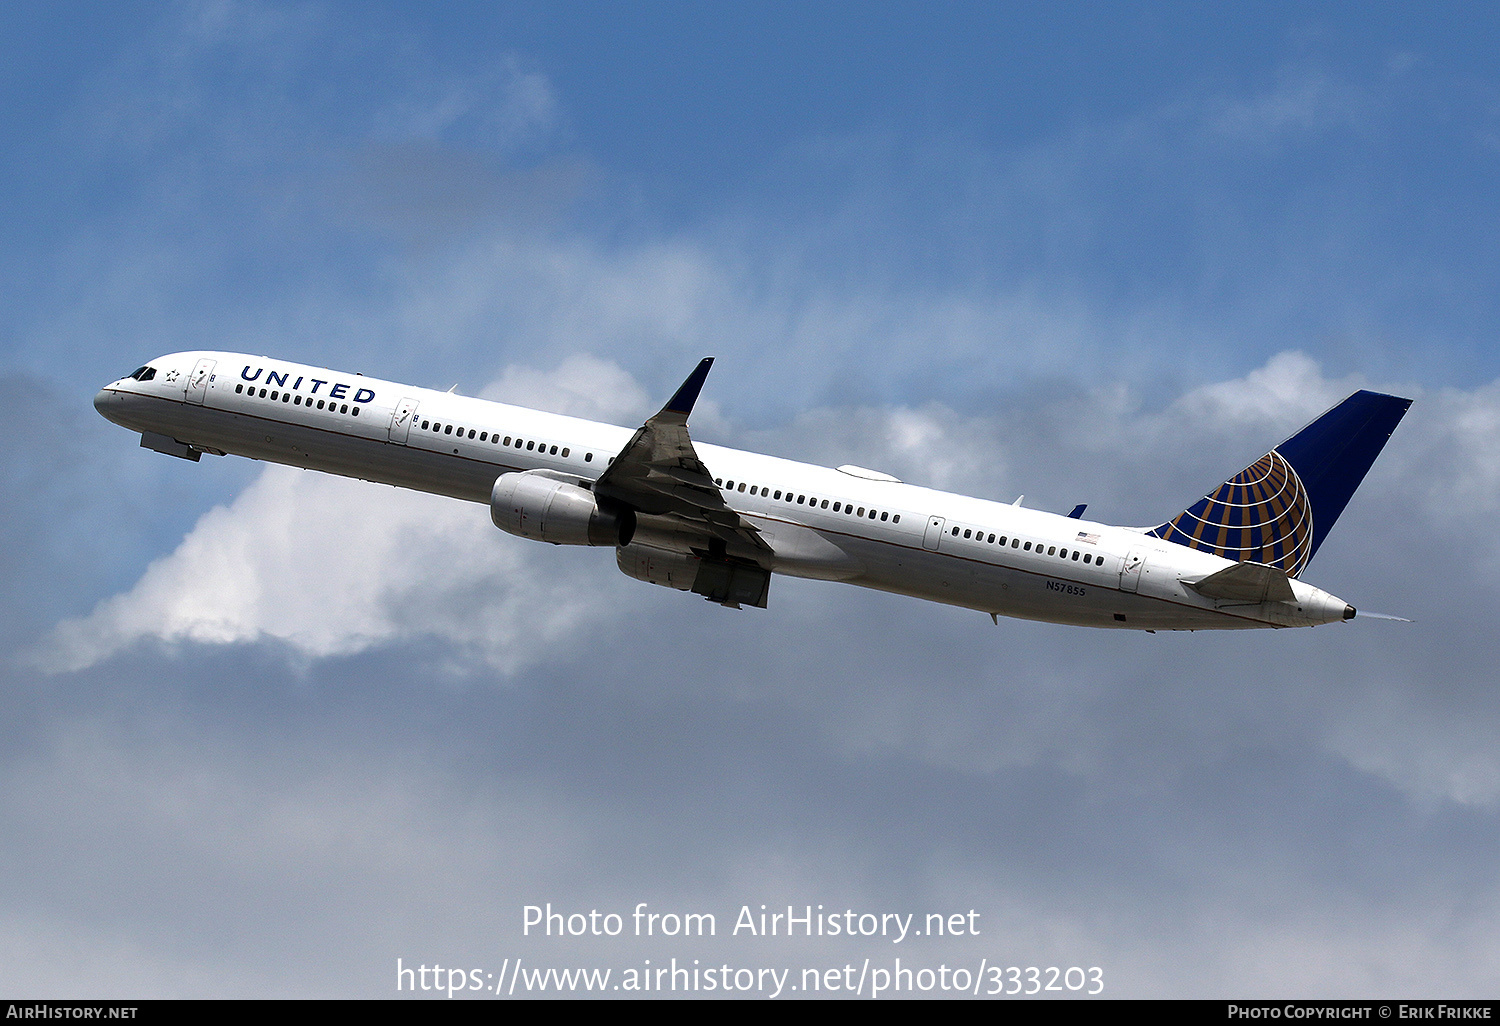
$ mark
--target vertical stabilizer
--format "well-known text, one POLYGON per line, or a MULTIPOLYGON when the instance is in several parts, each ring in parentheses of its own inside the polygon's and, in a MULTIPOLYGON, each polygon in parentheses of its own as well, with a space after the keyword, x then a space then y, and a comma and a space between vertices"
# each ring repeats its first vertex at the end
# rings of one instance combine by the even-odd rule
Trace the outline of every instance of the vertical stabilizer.
POLYGON ((1306 567, 1409 407, 1411 399, 1360 390, 1168 522, 1152 530, 1148 534, 1237 561, 1263 562, 1295 578, 1306 567))

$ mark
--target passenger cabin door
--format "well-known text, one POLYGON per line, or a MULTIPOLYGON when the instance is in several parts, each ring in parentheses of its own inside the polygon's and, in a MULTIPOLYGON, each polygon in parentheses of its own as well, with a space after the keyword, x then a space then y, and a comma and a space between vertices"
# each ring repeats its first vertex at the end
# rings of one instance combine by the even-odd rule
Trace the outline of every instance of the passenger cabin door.
POLYGON ((389 440, 394 443, 406 444, 411 426, 416 417, 416 413, 418 406, 418 400, 411 398, 403 398, 393 414, 389 432, 389 440))
POLYGON ((1139 549, 1131 549, 1122 564, 1120 580, 1120 589, 1125 592, 1136 593, 1139 587, 1141 575, 1146 556, 1145 550, 1139 549))
POLYGON ((204 358, 199 360, 187 381, 185 388, 185 398, 188 402, 200 405, 204 404, 206 392, 216 361, 204 358))
POLYGON ((934 551, 938 550, 945 525, 945 519, 938 516, 930 516, 926 528, 923 541, 923 545, 925 549, 934 551))

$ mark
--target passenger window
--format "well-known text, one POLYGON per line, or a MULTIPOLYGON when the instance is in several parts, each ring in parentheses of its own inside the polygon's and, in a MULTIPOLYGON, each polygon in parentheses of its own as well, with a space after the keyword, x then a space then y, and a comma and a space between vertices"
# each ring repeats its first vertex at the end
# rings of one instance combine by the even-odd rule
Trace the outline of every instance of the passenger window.
POLYGON ((963 533, 964 538, 969 539, 972 534, 971 530, 965 529, 963 533))
POLYGON ((821 501, 821 508, 826 509, 829 507, 829 501, 825 499, 821 501))
POLYGON ((1055 554, 1056 548, 1055 546, 1052 546, 1047 549, 1047 553, 1049 556, 1055 554))
POLYGON ((1077 561, 1080 555, 1078 551, 1074 550, 1071 556, 1072 561, 1077 561))
POLYGON ((570 449, 568 447, 564 447, 561 451, 561 455, 565 458, 569 456, 570 449))
POLYGON ((592 462, 592 453, 590 452, 585 454, 585 462, 592 462))
POLYGON ((351 415, 356 417, 359 415, 360 409, 358 406, 353 406, 351 415))
MULTIPOLYGON (((860 507, 857 512, 857 515, 863 517, 866 510, 862 507, 860 507)), ((957 532, 955 528, 955 535, 957 532)))
POLYGON ((291 393, 283 393, 281 401, 284 403, 289 403, 291 398, 291 393))
POLYGON ((488 433, 483 431, 479 434, 479 440, 482 442, 488 441, 488 433))
POLYGON ((273 390, 270 394, 271 401, 277 401, 278 397, 278 391, 273 390))
POLYGON ((558 455, 558 447, 555 445, 550 446, 549 455, 558 455))
POLYGON ((453 431, 453 426, 450 424, 445 427, 445 434, 451 435, 453 431))
POLYGON ((746 486, 743 481, 738 484, 738 492, 745 492, 746 486))
POLYGON ((994 534, 989 534, 987 542, 989 544, 994 544, 996 539, 994 534))
POLYGON ((715 479, 715 484, 720 486, 725 487, 729 490, 734 490, 734 483, 731 479, 726 485, 718 479, 715 479))
POLYGON ((892 518, 892 523, 899 523, 900 518, 900 514, 894 514, 892 518))
POLYGON ((952 535, 956 537, 959 535, 960 528, 956 526, 952 528, 952 535))
POLYGON ((781 490, 776 490, 773 497, 778 500, 781 498, 781 490))
POLYGON ((317 404, 317 407, 319 410, 323 410, 325 406, 325 401, 320 399, 317 404))
POLYGON ((346 403, 340 407, 340 412, 346 414, 349 412, 349 407, 346 403))
POLYGON ((1031 541, 1027 541, 1024 545, 1024 551, 1031 551, 1032 545, 1031 541))
POLYGON ((1067 558, 1068 554, 1068 549, 1064 548, 1059 551, 1059 557, 1065 559, 1067 558))
POLYGON ((243 390, 243 384, 237 384, 236 389, 236 394, 242 394, 243 390))
MULTIPOLYGON (((1020 541, 1017 537, 1017 539, 1012 539, 1011 543, 1011 547, 1015 548, 1019 547, 1020 541)), ((1029 542, 1027 548, 1029 551, 1029 542)))
POLYGON ((534 451, 535 447, 535 441, 529 441, 526 447, 527 451, 534 451))

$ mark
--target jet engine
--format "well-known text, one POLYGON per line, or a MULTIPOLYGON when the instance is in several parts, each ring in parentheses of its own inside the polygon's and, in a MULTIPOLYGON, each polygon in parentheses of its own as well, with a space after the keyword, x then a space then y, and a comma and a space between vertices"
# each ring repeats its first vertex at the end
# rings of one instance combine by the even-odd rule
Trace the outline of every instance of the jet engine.
POLYGON ((594 494, 585 488, 542 472, 511 472, 499 476, 492 489, 491 500, 492 520, 500 529, 525 538, 569 545, 622 546, 629 544, 635 529, 635 514, 629 509, 601 508, 594 494))

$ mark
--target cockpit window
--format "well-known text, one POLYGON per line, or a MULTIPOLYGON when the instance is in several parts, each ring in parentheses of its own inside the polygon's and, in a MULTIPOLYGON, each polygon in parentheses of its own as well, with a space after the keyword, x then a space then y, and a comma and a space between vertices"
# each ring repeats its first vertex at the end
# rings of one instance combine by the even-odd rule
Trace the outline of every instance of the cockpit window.
POLYGON ((155 368, 148 365, 139 368, 128 376, 132 379, 144 382, 154 379, 156 372, 155 368))

